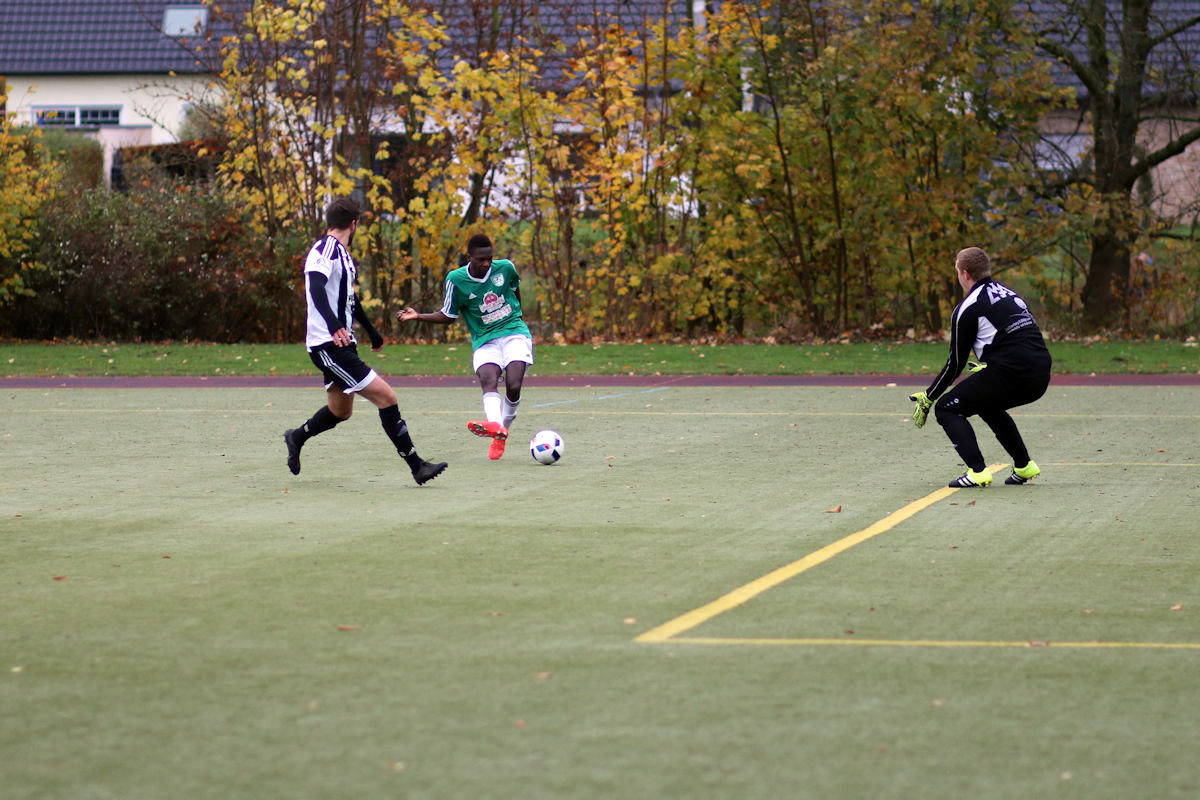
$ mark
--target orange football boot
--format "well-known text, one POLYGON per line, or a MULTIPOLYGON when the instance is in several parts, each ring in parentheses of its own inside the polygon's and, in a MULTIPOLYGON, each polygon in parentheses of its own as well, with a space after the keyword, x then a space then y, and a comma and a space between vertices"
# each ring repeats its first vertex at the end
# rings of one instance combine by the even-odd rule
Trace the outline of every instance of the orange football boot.
MULTIPOLYGON (((499 460, 504 453, 505 449, 507 436, 503 437, 498 436, 493 438, 488 451, 488 458, 492 460, 499 460)), ((500 430, 506 430, 502 428, 500 430)))
POLYGON ((507 429, 502 426, 500 422, 486 421, 469 421, 467 424, 468 429, 477 436, 506 439, 507 437, 507 429))

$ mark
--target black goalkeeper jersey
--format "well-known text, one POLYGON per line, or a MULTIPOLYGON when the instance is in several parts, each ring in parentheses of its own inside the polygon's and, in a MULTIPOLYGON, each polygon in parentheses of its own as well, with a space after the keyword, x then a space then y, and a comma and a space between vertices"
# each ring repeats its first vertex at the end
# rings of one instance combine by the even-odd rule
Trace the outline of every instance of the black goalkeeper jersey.
POLYGON ((965 366, 972 351, 991 369, 999 369, 1030 377, 1050 374, 1051 358, 1040 329, 1024 301, 1009 287, 989 277, 977 283, 952 313, 950 355, 944 367, 926 392, 931 399, 936 399, 948 390, 965 366))

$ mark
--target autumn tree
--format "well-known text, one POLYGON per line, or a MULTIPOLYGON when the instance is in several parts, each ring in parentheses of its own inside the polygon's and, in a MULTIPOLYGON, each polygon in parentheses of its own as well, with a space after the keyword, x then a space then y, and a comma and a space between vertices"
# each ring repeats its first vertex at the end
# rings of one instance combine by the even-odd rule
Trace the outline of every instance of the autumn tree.
POLYGON ((1193 5, 1147 0, 1125 0, 1120 4, 1103 0, 1059 0, 1027 4, 1038 13, 1033 22, 1039 48, 1062 65, 1080 88, 1075 130, 1083 131, 1091 142, 1081 157, 1061 159, 1049 187, 1075 215, 1078 226, 1087 233, 1089 250, 1082 300, 1085 325, 1092 329, 1112 328, 1120 322, 1127 301, 1132 249, 1139 238, 1158 232, 1175 222, 1136 200, 1138 189, 1155 170, 1178 156, 1200 138, 1200 114, 1196 105, 1200 90, 1200 15, 1193 5))
POLYGON ((876 325, 938 329, 955 290, 944 266, 962 241, 985 244, 1010 263, 1021 263, 1037 209, 1020 189, 1025 176, 1016 145, 1027 137, 1048 83, 1031 52, 1007 0, 894 7, 883 0, 739 0, 697 17, 668 2, 639 4, 639 13, 601 0, 425 0, 258 0, 244 16, 239 34, 225 43, 220 84, 231 145, 222 174, 259 212, 269 239, 317 228, 325 195, 357 191, 372 210, 357 245, 373 301, 433 301, 469 230, 481 225, 500 235, 531 281, 531 311, 564 336, 740 335, 777 329, 799 336, 876 325))
MULTIPOLYGON (((41 207, 55 195, 56 184, 54 168, 40 142, 39 132, 35 129, 22 129, 14 126, 10 114, 0 114, 0 309, 29 293, 29 273, 39 267, 34 255, 37 216, 41 207)), ((0 93, 0 109, 5 108, 4 96, 0 93)))
POLYGON ((231 7, 235 33, 223 42, 213 95, 229 142, 220 169, 223 186, 244 196, 262 225, 266 246, 278 258, 298 262, 304 244, 323 229, 323 209, 331 195, 357 195, 367 211, 354 247, 363 269, 362 294, 366 308, 383 322, 398 294, 406 296, 412 275, 414 242, 396 227, 412 198, 388 177, 386 166, 408 160, 410 177, 425 166, 412 138, 381 135, 390 129, 410 134, 423 131, 423 118, 415 100, 431 87, 442 30, 424 10, 396 0, 256 0, 231 7))
POLYGON ((1015 245, 1036 218, 1022 189, 1024 174, 1017 145, 1029 136, 1050 84, 1045 66, 1026 55, 1031 49, 1008 0, 894 6, 887 2, 813 2, 807 0, 730 3, 714 24, 712 70, 691 91, 706 97, 696 128, 704 141, 700 180, 707 215, 738 235, 720 237, 735 269, 775 311, 780 324, 820 334, 873 325, 938 330, 956 291, 947 266, 964 242, 981 244, 1014 261, 1022 257, 1015 245))

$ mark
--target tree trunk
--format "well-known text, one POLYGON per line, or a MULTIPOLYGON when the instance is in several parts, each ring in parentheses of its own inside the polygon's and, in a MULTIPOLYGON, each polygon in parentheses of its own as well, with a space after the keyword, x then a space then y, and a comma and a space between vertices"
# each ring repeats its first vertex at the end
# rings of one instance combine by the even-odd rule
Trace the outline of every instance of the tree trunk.
POLYGON ((1124 289, 1128 284, 1130 272, 1130 248, 1126 239, 1109 231, 1099 231, 1090 238, 1091 250, 1088 274, 1082 293, 1084 321, 1087 328, 1094 331, 1112 328, 1120 324, 1124 302, 1124 289))

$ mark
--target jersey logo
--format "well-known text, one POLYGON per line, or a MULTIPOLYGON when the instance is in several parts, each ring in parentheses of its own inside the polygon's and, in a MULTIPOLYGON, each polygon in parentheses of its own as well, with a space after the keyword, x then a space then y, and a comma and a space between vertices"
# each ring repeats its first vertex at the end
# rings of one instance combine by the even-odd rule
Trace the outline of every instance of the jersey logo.
POLYGON ((504 304, 503 298, 495 293, 490 291, 483 296, 483 301, 479 307, 480 311, 486 313, 495 310, 504 304))
POLYGON ((987 286, 987 290, 991 303, 994 304, 1006 298, 1015 296, 1017 294, 1006 287, 996 283, 992 283, 987 286))
POLYGON ((491 283, 497 287, 503 286, 504 282, 504 276, 500 274, 492 275, 491 283))
POLYGON ((489 291, 484 297, 479 307, 481 314, 481 321, 485 324, 489 325, 511 316, 513 312, 512 308, 501 296, 489 291))

